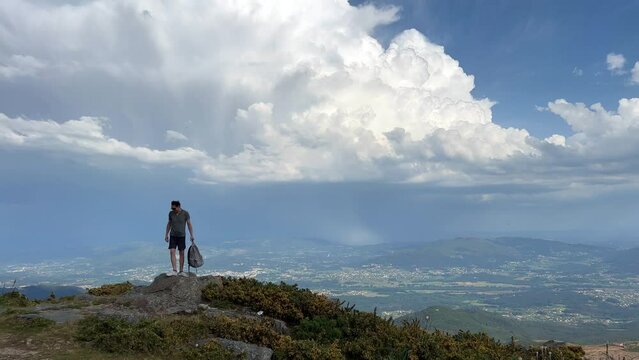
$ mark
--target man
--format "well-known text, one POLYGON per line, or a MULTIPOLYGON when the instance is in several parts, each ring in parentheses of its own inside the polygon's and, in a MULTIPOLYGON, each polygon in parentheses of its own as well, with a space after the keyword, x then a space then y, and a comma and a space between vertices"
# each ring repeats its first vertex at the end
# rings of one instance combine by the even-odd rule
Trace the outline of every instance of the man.
POLYGON ((183 276, 187 276, 187 274, 183 272, 184 262, 184 251, 186 246, 185 241, 186 235, 185 226, 188 225, 190 236, 190 238, 193 244, 195 240, 192 225, 188 211, 182 209, 179 201, 175 200, 171 202, 171 211, 169 212, 165 235, 165 241, 169 243, 170 256, 173 271, 166 273, 167 276, 173 276, 178 275, 183 276), (176 246, 179 251, 180 261, 179 273, 177 272, 176 265, 176 246))

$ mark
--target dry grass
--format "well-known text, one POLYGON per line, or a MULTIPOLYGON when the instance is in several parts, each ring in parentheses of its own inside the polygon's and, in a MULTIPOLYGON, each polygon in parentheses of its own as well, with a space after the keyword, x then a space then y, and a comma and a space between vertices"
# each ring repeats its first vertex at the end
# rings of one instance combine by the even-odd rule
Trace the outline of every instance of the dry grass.
MULTIPOLYGON (((615 359, 635 360, 639 359, 639 353, 632 346, 624 348, 618 346, 610 345, 608 351, 609 356, 615 359)), ((594 360, 605 359, 606 349, 605 343, 602 345, 588 345, 582 346, 586 354, 584 360, 594 360)))

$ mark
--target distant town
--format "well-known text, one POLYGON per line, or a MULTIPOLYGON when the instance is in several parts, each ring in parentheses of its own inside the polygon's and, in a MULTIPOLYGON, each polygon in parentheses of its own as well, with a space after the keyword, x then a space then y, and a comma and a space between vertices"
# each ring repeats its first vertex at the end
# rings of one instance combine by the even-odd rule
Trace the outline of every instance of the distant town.
MULTIPOLYGON (((298 248, 273 248, 268 244, 225 243, 223 248, 204 250, 207 262, 200 274, 212 273, 238 277, 245 276, 267 281, 292 283, 355 304, 357 308, 369 311, 376 309, 381 316, 397 318, 432 306, 481 309, 513 320, 550 322, 570 326, 593 324, 610 328, 622 327, 639 319, 639 274, 621 274, 608 269, 604 260, 595 256, 595 252, 578 252, 562 251, 547 255, 531 253, 529 258, 520 260, 498 259, 492 267, 474 265, 442 267, 413 267, 406 264, 392 264, 385 261, 383 255, 396 253, 393 248, 373 247, 352 248, 328 244, 313 244, 298 248)), ((86 287, 107 282, 131 281, 141 283, 148 282, 165 269, 161 258, 148 258, 149 265, 130 267, 131 262, 125 254, 108 261, 96 262, 91 259, 73 259, 67 262, 51 262, 4 265, 0 270, 1 279, 6 282, 17 278, 22 285, 41 283, 86 287)))

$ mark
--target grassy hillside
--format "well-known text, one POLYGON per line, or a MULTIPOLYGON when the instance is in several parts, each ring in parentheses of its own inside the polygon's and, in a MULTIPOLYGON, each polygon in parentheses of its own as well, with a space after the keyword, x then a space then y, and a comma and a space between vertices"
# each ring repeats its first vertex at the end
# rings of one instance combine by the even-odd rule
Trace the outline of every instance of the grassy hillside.
POLYGON ((553 340, 565 341, 577 343, 600 343, 602 337, 608 335, 610 341, 619 342, 635 340, 639 331, 639 322, 631 322, 615 328, 610 328, 600 324, 593 324, 586 326, 570 326, 547 322, 521 321, 507 318, 495 313, 484 311, 480 309, 453 309, 441 306, 436 306, 398 318, 395 322, 418 320, 423 327, 430 329, 435 329, 453 333, 460 331, 483 332, 503 342, 509 342, 512 336, 523 344, 532 344, 540 341, 553 340))
MULTIPOLYGON (((462 331, 452 334, 422 329, 416 321, 395 323, 390 319, 382 319, 374 313, 359 311, 352 306, 296 286, 283 283, 265 283, 245 278, 224 278, 218 283, 211 282, 201 290, 201 303, 196 312, 168 314, 148 314, 140 320, 104 315, 116 311, 116 306, 133 314, 144 310, 146 300, 151 296, 126 298, 130 286, 106 286, 92 292, 100 296, 71 297, 35 303, 17 294, 4 294, 0 300, 0 348, 31 355, 31 358, 100 359, 114 358, 187 359, 230 359, 243 357, 233 355, 216 340, 209 340, 194 348, 195 342, 203 339, 222 338, 272 348, 274 359, 447 359, 532 359, 537 349, 517 345, 503 344, 485 335, 462 331), (80 320, 58 324, 38 316, 38 309, 43 309, 52 304, 63 309, 83 311, 85 316, 80 320), (277 322, 285 322, 285 331, 277 322), (256 314, 259 310, 260 316, 240 314, 256 314)), ((556 357, 560 355, 565 359, 579 359, 583 354, 582 348, 561 346, 553 350, 556 357)), ((173 279, 184 282, 196 280, 173 279)))
POLYGON ((421 311, 398 318, 398 322, 415 319, 419 320, 422 326, 435 330, 436 329, 449 332, 456 332, 463 330, 474 332, 483 332, 503 342, 507 342, 511 340, 511 336, 515 336, 517 340, 529 343, 534 340, 527 332, 524 325, 518 321, 509 319, 497 314, 477 309, 453 309, 441 306, 434 306, 421 311))

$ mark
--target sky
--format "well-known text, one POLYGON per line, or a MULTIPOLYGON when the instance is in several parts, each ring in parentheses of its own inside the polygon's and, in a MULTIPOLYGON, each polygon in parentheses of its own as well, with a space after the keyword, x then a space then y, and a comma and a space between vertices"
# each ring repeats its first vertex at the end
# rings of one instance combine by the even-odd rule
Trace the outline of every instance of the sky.
POLYGON ((179 199, 191 214, 198 242, 207 246, 226 239, 273 239, 284 242, 311 239, 355 245, 386 243, 416 243, 460 236, 528 236, 572 242, 604 243, 621 247, 638 246, 639 104, 639 4, 635 1, 471 1, 449 0, 348 2, 344 0, 246 1, 3 0, 0 4, 0 221, 4 250, 0 259, 44 259, 78 255, 135 242, 162 243, 170 200, 179 199))

